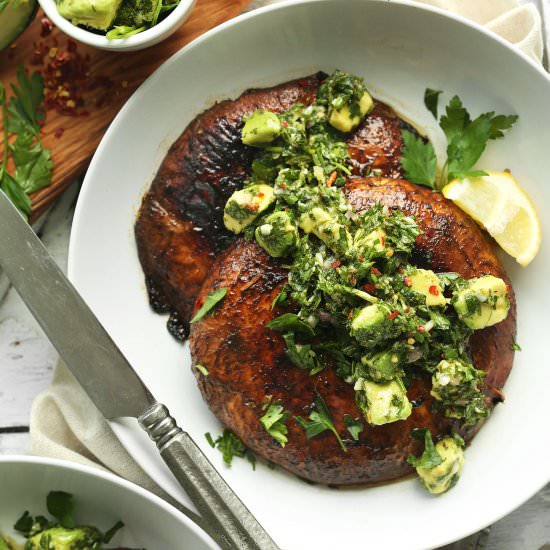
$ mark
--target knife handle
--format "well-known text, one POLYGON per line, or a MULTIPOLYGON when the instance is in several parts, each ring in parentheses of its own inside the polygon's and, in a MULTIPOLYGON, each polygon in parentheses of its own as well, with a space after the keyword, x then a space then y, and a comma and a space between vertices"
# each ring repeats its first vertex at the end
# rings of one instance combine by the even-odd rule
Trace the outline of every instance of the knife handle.
POLYGON ((213 537, 225 548, 232 550, 277 550, 278 548, 271 538, 238 497, 223 479, 189 435, 181 430, 164 405, 157 403, 137 419, 139 423, 156 444, 164 461, 193 502, 205 521, 211 528, 213 537))

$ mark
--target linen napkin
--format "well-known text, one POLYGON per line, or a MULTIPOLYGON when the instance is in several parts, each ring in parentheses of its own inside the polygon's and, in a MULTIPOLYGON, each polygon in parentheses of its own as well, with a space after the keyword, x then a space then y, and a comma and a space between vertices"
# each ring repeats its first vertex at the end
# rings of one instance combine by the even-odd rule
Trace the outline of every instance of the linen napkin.
MULTIPOLYGON (((127 452, 104 419, 66 367, 60 362, 57 367, 50 387, 36 398, 31 413, 31 430, 32 454, 58 458, 107 469, 145 488, 174 503, 139 466, 127 452)), ((424 3, 451 11, 471 19, 497 33, 535 60, 541 62, 543 47, 540 16, 533 4, 521 4, 516 0, 418 0, 424 3)), ((256 0, 255 6, 276 3, 272 0, 256 0)), ((196 520, 196 515, 190 512, 191 517, 196 520)))

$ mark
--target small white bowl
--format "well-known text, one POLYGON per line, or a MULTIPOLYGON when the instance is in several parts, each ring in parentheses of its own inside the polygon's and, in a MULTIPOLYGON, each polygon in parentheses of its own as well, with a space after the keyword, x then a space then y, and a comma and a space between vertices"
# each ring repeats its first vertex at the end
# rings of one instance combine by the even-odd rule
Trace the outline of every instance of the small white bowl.
POLYGON ((26 509, 33 515, 47 515, 46 498, 49 491, 60 490, 73 494, 75 507, 75 518, 78 523, 93 525, 104 531, 120 520, 125 524, 113 540, 113 544, 130 548, 144 548, 162 550, 176 550, 184 548, 196 550, 215 550, 219 547, 191 520, 161 499, 136 485, 104 471, 56 459, 26 456, 0 456, 0 533, 19 540, 13 529, 14 524, 26 509))
POLYGON ((119 51, 135 51, 155 45, 168 37, 184 23, 194 5, 195 0, 181 0, 176 8, 163 20, 151 28, 130 37, 121 39, 108 40, 104 35, 96 34, 79 27, 63 17, 59 14, 55 0, 38 0, 47 17, 61 30, 75 40, 102 50, 119 51))

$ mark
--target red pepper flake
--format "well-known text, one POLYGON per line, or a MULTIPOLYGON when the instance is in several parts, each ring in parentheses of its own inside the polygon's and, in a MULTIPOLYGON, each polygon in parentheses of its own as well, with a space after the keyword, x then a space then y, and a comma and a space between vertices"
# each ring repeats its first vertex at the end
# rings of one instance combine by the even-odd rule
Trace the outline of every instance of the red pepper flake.
POLYGON ((65 130, 62 126, 55 131, 54 136, 57 139, 61 138, 65 130))
POLYGON ((394 310, 393 312, 387 315, 388 320, 392 320, 396 318, 398 315, 399 314, 398 310, 394 310))
POLYGON ((507 294, 510 290, 510 285, 508 284, 506 284, 505 287, 507 294))
POLYGON ((259 192, 257 195, 258 198, 262 198, 266 195, 262 192, 259 192))
POLYGON ((378 276, 382 275, 382 272, 378 269, 376 267, 372 267, 371 270, 371 274, 377 275, 378 276))
MULTIPOLYGON (((92 75, 91 68, 91 55, 80 53, 76 42, 69 39, 64 49, 56 37, 52 36, 47 40, 40 40, 34 43, 31 58, 32 65, 42 65, 41 71, 44 81, 44 103, 46 111, 53 110, 63 115, 72 116, 88 116, 89 112, 86 108, 88 94, 97 89, 94 100, 96 107, 111 101, 118 92, 117 88, 111 78, 103 75, 92 75)), ((54 25, 46 18, 41 19, 42 37, 47 37, 54 25)))
POLYGON ((412 286, 413 282, 411 277, 409 276, 404 276, 404 282, 405 286, 409 287, 412 286))
POLYGON ((340 260, 336 260, 331 263, 331 267, 336 268, 340 266, 341 265, 341 261, 340 260))
POLYGON ((416 328, 418 332, 425 333, 426 333, 426 329, 422 325, 418 325, 416 328))
POLYGON ((372 283, 367 283, 364 285, 364 289, 368 292, 371 293, 375 291, 376 289, 375 285, 372 283))
POLYGON ((384 236, 380 236, 380 243, 382 247, 385 247, 385 238, 384 236))
POLYGON ((408 305, 404 310, 405 313, 409 313, 411 309, 408 305))
POLYGON ((335 171, 333 171, 330 175, 327 181, 326 180, 326 185, 327 187, 331 187, 334 183, 337 177, 337 172, 335 171))
POLYGON ((362 255, 359 255, 358 258, 360 261, 364 261, 362 260, 364 259, 362 255))
POLYGON ((288 122, 285 120, 284 119, 281 123, 281 125, 285 128, 289 127, 288 126, 288 122))
POLYGON ((53 23, 46 17, 42 17, 40 21, 41 29, 40 35, 43 39, 44 38, 50 35, 54 27, 53 23))
POLYGON ((430 285, 428 290, 431 295, 438 296, 440 293, 438 287, 435 285, 430 285))
POLYGON ((279 184, 279 185, 281 188, 281 189, 285 190, 287 187, 285 182, 283 181, 282 180, 279 184))
POLYGON ((197 298, 195 302, 195 310, 197 310, 201 308, 204 303, 204 299, 200 298, 197 298))

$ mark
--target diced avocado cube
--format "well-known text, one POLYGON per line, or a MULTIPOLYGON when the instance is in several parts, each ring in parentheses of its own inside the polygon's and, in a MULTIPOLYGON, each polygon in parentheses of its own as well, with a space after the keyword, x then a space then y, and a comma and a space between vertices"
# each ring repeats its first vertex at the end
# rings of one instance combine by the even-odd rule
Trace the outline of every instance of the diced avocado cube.
POLYGON ((400 378, 382 384, 359 378, 354 387, 356 394, 356 401, 359 407, 362 411, 368 423, 372 425, 381 425, 403 420, 410 416, 413 407, 407 397, 406 389, 400 378))
POLYGON ((506 283, 501 279, 491 275, 487 275, 474 279, 470 280, 468 286, 459 291, 453 296, 452 303, 458 315, 466 325, 472 329, 481 329, 498 323, 502 321, 507 317, 510 306, 506 283))
POLYGON ((257 184, 234 192, 225 205, 224 214, 224 223, 226 228, 234 233, 239 234, 273 203, 275 199, 273 187, 265 184, 257 184))
POLYGON ((426 305, 429 307, 447 306, 447 301, 443 294, 440 281, 436 274, 433 271, 424 269, 417 269, 408 276, 412 282, 411 289, 418 293, 423 294, 426 298, 426 305))
POLYGON ((242 142, 247 145, 259 147, 269 144, 277 138, 281 132, 281 122, 276 114, 265 110, 257 110, 245 120, 245 124, 242 130, 242 142))
POLYGON ((392 336, 390 328, 391 323, 387 316, 391 314, 391 309, 386 303, 376 303, 364 307, 356 314, 351 323, 351 335, 357 339, 363 346, 372 347, 383 342, 392 336))
POLYGON ((337 110, 335 109, 330 112, 329 117, 329 123, 338 130, 345 133, 349 132, 356 128, 364 117, 372 109, 374 104, 372 98, 368 92, 365 91, 358 104, 359 109, 359 113, 353 115, 349 105, 345 105, 337 110))
POLYGON ((461 474, 465 460, 463 448, 451 437, 446 436, 435 445, 435 449, 443 461, 438 465, 428 469, 418 466, 416 470, 423 484, 431 494, 441 494, 452 488, 457 482, 461 474))
POLYGON ((280 211, 271 214, 266 217, 264 223, 256 228, 255 233, 256 240, 261 247, 272 257, 283 257, 287 256, 295 245, 298 237, 298 233, 297 228, 294 224, 291 217, 287 212, 280 211))
POLYGON ((364 231, 360 229, 355 233, 354 240, 354 248, 359 251, 360 250, 366 252, 373 248, 377 252, 387 252, 389 249, 386 244, 387 234, 383 228, 378 228, 364 235, 364 231))
POLYGON ((352 245, 352 238, 350 233, 343 225, 339 223, 336 217, 332 215, 327 211, 319 207, 314 207, 308 212, 302 214, 299 220, 299 226, 305 233, 313 233, 329 247, 336 252, 345 253, 352 245))
POLYGON ((112 24, 117 14, 118 9, 122 0, 60 0, 57 4, 57 8, 60 15, 75 25, 83 25, 100 30, 107 30, 112 24))

